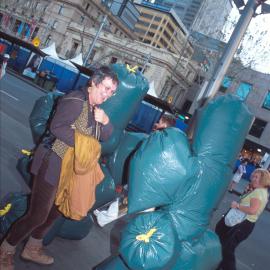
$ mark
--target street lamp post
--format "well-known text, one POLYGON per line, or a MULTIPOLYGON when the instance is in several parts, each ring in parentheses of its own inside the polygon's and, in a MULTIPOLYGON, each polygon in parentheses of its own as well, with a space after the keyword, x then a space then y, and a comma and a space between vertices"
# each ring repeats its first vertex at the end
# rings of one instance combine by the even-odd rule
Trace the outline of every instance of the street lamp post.
POLYGON ((103 18, 103 19, 98 30, 90 47, 84 60, 84 66, 86 66, 89 59, 95 46, 101 32, 107 20, 108 15, 106 14, 103 18))
MULTIPOLYGON (((264 4, 265 0, 248 0, 248 1, 243 11, 241 11, 241 16, 231 36, 227 46, 224 51, 219 61, 216 66, 216 68, 206 88, 202 95, 201 99, 197 101, 196 107, 198 108, 203 105, 215 95, 219 88, 228 68, 239 45, 243 37, 252 18, 255 14, 256 9, 259 5, 263 5, 267 6, 269 5, 264 4)), ((196 108, 192 118, 187 131, 189 139, 192 138, 196 120, 197 114, 197 110, 196 108)), ((234 0, 238 8, 244 5, 244 2, 241 0, 234 0)))
POLYGON ((142 68, 141 73, 143 73, 146 68, 147 64, 150 62, 151 58, 151 53, 149 53, 145 60, 144 64, 142 68))
POLYGON ((259 0, 249 0, 246 5, 238 22, 222 55, 210 80, 204 92, 203 97, 206 98, 211 98, 215 95, 219 88, 229 66, 238 47, 243 37, 252 18, 253 17, 258 6, 264 2, 259 0))
MULTIPOLYGON (((86 66, 88 61, 89 61, 89 59, 95 46, 98 39, 103 28, 106 23, 108 16, 109 15, 105 14, 100 25, 98 30, 90 47, 84 60, 84 66, 86 66)), ((107 6, 110 9, 112 5, 113 1, 108 1, 107 6)))

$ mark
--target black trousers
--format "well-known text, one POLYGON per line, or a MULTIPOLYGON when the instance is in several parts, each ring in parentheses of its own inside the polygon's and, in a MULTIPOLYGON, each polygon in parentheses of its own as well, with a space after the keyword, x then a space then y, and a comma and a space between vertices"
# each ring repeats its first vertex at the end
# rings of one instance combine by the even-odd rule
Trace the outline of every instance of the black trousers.
POLYGON ((236 225, 232 227, 227 227, 224 221, 224 217, 222 217, 216 226, 215 231, 219 237, 222 247, 222 254, 223 258, 218 268, 218 269, 227 270, 236 270, 236 266, 235 251, 236 247, 250 235, 254 228, 255 224, 255 223, 245 220, 239 224, 236 225))

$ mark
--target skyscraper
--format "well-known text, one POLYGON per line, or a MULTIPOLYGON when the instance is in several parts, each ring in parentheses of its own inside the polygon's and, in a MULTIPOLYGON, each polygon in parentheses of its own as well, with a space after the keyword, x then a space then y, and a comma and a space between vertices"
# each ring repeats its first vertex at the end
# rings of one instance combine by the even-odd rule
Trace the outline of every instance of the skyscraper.
POLYGON ((232 1, 230 0, 171 0, 141 0, 142 3, 146 2, 150 5, 157 6, 161 6, 169 9, 173 8, 178 16, 186 27, 189 29, 192 27, 192 30, 199 32, 216 39, 222 39, 222 31, 225 24, 226 20, 232 9, 232 1))
POLYGON ((155 5, 159 5, 174 9, 176 13, 182 21, 187 28, 191 27, 198 12, 202 3, 205 0, 154 0, 156 1, 150 0, 144 0, 146 1, 141 1, 144 2, 152 3, 155 5))

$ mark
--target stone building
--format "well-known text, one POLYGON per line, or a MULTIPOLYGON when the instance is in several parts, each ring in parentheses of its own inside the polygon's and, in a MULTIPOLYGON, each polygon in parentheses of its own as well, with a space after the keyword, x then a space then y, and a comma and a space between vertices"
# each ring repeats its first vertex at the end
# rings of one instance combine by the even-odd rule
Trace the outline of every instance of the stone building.
MULTIPOLYGON (((155 89, 158 96, 162 95, 162 91, 170 81, 173 89, 171 91, 179 91, 178 102, 173 102, 174 105, 181 108, 181 104, 185 101, 185 96, 192 84, 197 73, 198 66, 189 59, 181 58, 181 62, 179 61, 179 57, 180 56, 161 48, 156 48, 142 42, 119 38, 108 32, 101 32, 100 36, 95 47, 95 54, 91 62, 91 65, 115 63, 116 62, 125 63, 133 66, 137 65, 140 69, 144 69, 144 74, 149 81, 150 82, 154 81, 155 89), (173 79, 171 76, 172 72, 174 74, 173 79)), ((66 49, 71 42, 71 41, 80 37, 80 33, 78 31, 79 26, 72 22, 67 29, 68 35, 62 47, 61 53, 64 54, 66 49)), ((86 36, 94 36, 95 32, 91 29, 89 29, 86 36)))
MULTIPOLYGON (((110 6, 108 6, 107 1, 101 0, 73 0, 67 1, 63 0, 55 1, 42 0, 38 1, 30 0, 31 1, 21 0, 2 0, 0 4, 0 10, 1 30, 25 40, 31 41, 37 35, 41 41, 41 47, 46 47, 52 41, 57 41, 57 52, 61 51, 61 47, 67 37, 67 29, 70 24, 75 22, 83 27, 81 31, 82 38, 85 30, 90 29, 98 29, 105 15, 107 15, 107 22, 103 30, 113 33, 116 36, 123 38, 136 39, 133 29, 129 24, 124 23, 123 19, 115 15, 110 12, 110 6)), ((82 51, 84 45, 81 37, 71 43, 66 55, 60 56, 70 58, 82 51)))
MULTIPOLYGON (((106 13, 108 16, 107 23, 102 30, 100 35, 89 59, 89 65, 105 64, 119 62, 139 65, 141 69, 146 66, 144 73, 150 82, 154 81, 156 93, 165 99, 167 98, 175 106, 180 108, 185 101, 185 97, 196 75, 198 67, 197 64, 191 61, 192 51, 192 46, 188 45, 181 55, 171 52, 166 49, 158 48, 136 41, 137 37, 134 31, 128 25, 123 22, 123 18, 113 15, 111 11, 115 8, 112 4, 108 7, 104 6, 105 0, 92 0, 50 1, 42 0, 38 1, 12 0, 1 1, 0 9, 1 30, 21 38, 30 42, 34 36, 38 36, 41 40, 41 48, 45 47, 55 41, 57 54, 64 59, 69 59, 81 53, 85 57, 103 19, 106 13), (146 59, 150 59, 150 63, 146 64, 146 59)), ((186 42, 183 39, 182 46, 186 42)))

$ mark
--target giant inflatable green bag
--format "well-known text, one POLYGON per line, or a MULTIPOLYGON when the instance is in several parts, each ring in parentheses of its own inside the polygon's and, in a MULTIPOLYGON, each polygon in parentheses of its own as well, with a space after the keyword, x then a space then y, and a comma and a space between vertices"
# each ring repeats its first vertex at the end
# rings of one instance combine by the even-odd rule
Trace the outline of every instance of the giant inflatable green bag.
POLYGON ((149 85, 147 79, 138 71, 134 71, 129 69, 124 65, 116 64, 112 66, 113 70, 117 73, 119 81, 119 85, 117 89, 116 95, 107 100, 101 107, 105 110, 109 117, 114 127, 113 133, 109 140, 105 143, 102 143, 102 154, 109 154, 113 152, 116 148, 120 142, 120 140, 123 131, 126 127, 129 122, 132 118, 141 102, 149 89, 149 85))
MULTIPOLYGON (((199 111, 191 145, 184 133, 174 128, 169 128, 163 131, 158 131, 149 136, 134 154, 129 169, 129 198, 128 213, 134 213, 154 207, 157 209, 153 212, 141 214, 131 221, 123 233, 119 250, 120 256, 115 258, 119 270, 127 268, 137 270, 210 270, 216 268, 221 259, 221 250, 218 237, 207 228, 213 211, 222 197, 231 178, 233 165, 241 148, 252 121, 252 117, 244 103, 236 96, 229 95, 216 98, 199 111), (122 259, 124 267, 120 267, 122 259)), ((113 258, 110 261, 98 266, 97 269, 113 269, 113 258)))

